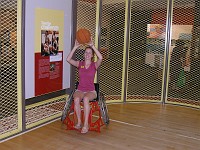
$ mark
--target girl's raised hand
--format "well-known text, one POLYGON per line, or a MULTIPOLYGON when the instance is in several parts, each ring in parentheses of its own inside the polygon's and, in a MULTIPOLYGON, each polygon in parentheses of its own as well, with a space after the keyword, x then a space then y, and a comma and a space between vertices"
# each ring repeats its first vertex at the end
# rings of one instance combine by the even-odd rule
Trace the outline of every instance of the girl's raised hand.
POLYGON ((75 41, 74 47, 78 48, 78 47, 82 45, 76 40, 75 41))
POLYGON ((94 45, 92 38, 91 36, 91 39, 89 43, 87 44, 91 47, 95 46, 94 45))

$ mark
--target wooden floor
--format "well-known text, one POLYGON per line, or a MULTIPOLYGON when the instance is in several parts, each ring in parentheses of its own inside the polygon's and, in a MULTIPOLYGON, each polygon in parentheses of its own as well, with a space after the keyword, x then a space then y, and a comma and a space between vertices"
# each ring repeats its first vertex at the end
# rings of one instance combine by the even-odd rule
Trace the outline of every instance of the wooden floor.
POLYGON ((60 120, 54 122, 37 129, 24 134, 4 142, 0 144, 0 150, 200 150, 200 109, 195 109, 177 106, 169 105, 162 106, 161 104, 149 104, 129 103, 127 104, 116 104, 108 105, 109 114, 111 121, 108 127, 103 126, 101 129, 101 133, 91 131, 84 135, 76 131, 70 130, 65 130, 65 126, 63 126, 60 120))

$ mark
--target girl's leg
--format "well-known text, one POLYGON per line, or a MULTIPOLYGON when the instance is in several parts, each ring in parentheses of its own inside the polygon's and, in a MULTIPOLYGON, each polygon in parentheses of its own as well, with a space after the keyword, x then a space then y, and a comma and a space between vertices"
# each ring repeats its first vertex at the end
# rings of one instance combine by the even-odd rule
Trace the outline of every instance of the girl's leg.
POLYGON ((80 91, 76 91, 74 94, 74 106, 77 117, 77 125, 76 123, 75 128, 81 128, 81 110, 80 101, 82 100, 84 93, 80 91))
POLYGON ((90 103, 89 105, 90 100, 92 100, 96 98, 96 94, 93 92, 88 92, 86 93, 85 94, 83 99, 84 107, 84 125, 82 129, 81 133, 87 133, 89 128, 88 123, 89 116, 90 110, 90 103))
POLYGON ((89 117, 90 109, 89 99, 85 98, 84 99, 83 101, 84 105, 84 128, 85 126, 88 130, 88 121, 89 117))

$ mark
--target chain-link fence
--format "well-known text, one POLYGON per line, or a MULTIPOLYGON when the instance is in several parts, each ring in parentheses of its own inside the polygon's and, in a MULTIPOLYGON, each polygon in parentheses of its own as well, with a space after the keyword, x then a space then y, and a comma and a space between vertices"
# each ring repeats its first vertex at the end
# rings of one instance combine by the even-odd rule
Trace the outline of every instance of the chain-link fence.
POLYGON ((107 100, 114 100, 121 101, 122 85, 123 60, 124 48, 124 38, 125 20, 125 16, 126 2, 123 0, 119 1, 103 1, 102 4, 101 30, 100 43, 100 50, 103 56, 103 61, 100 70, 99 81, 101 90, 104 93, 107 100))
POLYGON ((200 59, 199 55, 200 47, 200 7, 200 1, 196 0, 189 1, 175 0, 174 3, 172 21, 172 39, 170 53, 170 68, 168 97, 167 102, 171 103, 187 105, 194 106, 200 106, 200 93, 199 95, 200 88, 199 84, 200 64, 200 59))
POLYGON ((11 0, 6 0, 4 1, 0 1, 0 96, 1 94, 0 103, 0 134, 2 134, 13 130, 18 128, 18 123, 17 112, 18 108, 17 97, 17 38, 16 40, 17 34, 17 0, 9 1, 11 0))

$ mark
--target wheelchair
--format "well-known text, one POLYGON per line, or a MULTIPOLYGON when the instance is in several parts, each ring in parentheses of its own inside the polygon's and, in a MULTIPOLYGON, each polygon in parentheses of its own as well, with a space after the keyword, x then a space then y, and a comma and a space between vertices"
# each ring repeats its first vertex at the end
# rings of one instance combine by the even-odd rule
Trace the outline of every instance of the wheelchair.
MULTIPOLYGON (((89 131, 95 131, 100 132, 100 127, 104 125, 108 126, 109 124, 109 119, 107 106, 105 102, 105 98, 103 94, 99 90, 99 85, 98 83, 94 83, 96 92, 97 92, 97 98, 90 101, 90 107, 91 107, 88 121, 89 125, 89 131), (96 113, 99 115, 95 117, 94 117, 94 113, 96 113), (96 120, 93 118, 97 118, 96 120)), ((74 106, 73 95, 76 90, 78 86, 78 81, 75 85, 75 89, 71 91, 71 92, 67 100, 66 100, 64 108, 62 112, 61 121, 67 126, 67 130, 78 130, 74 128, 74 127, 76 123, 76 113, 74 110, 74 106)), ((84 119, 83 116, 83 109, 82 109, 81 108, 81 112, 82 124, 84 119)), ((84 106, 83 107, 83 102, 81 102, 81 107, 83 108, 84 106)))

